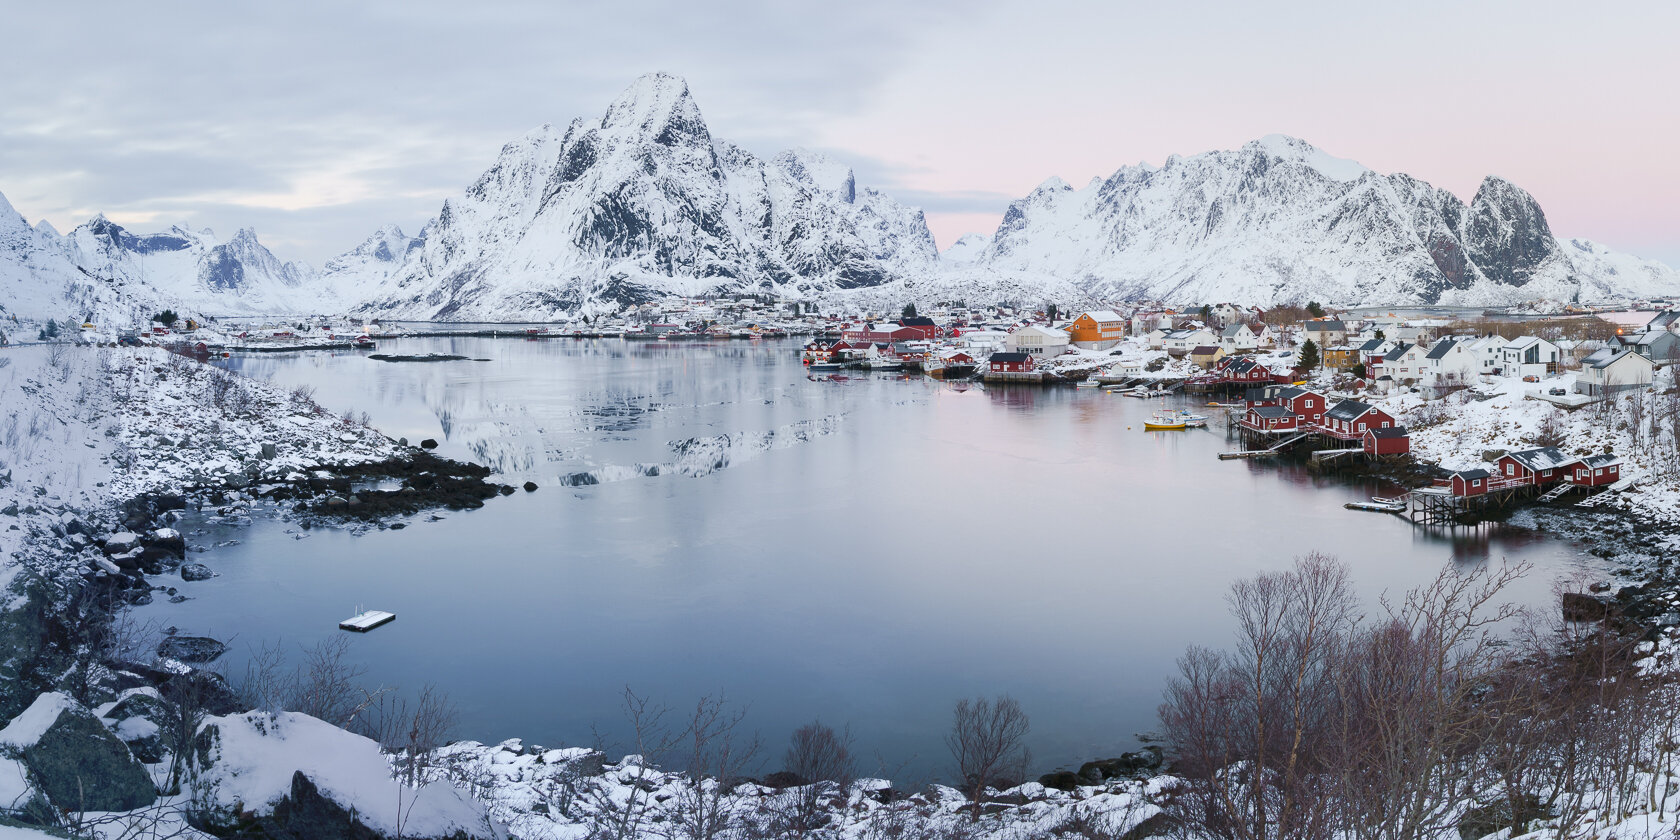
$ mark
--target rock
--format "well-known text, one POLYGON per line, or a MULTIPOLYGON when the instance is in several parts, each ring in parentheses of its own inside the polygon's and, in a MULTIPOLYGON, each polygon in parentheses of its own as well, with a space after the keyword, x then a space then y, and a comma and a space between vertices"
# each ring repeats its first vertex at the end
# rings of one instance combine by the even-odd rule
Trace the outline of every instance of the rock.
POLYGON ((169 707, 154 688, 147 687, 128 690, 100 716, 111 723, 111 731, 128 746, 135 758, 144 764, 155 764, 161 762, 166 752, 161 737, 161 723, 167 721, 170 713, 169 707))
POLYGON ((196 563, 189 563, 183 565, 180 570, 181 577, 185 581, 198 581, 207 580, 214 576, 213 572, 207 565, 196 563))
POLYGON ((1068 770, 1059 770, 1040 777, 1037 782, 1047 788, 1069 792, 1086 783, 1080 775, 1068 770))
POLYGON ((1563 617, 1566 621, 1577 622, 1586 622, 1603 621, 1609 616, 1610 607, 1607 601, 1589 594, 1573 592, 1566 592, 1561 595, 1561 608, 1563 617))
POLYGON ((1513 820, 1511 803, 1504 799, 1485 805, 1468 809, 1459 821, 1458 830, 1461 840, 1475 840, 1510 827, 1515 823, 1525 826, 1521 833, 1526 833, 1526 825, 1535 820, 1549 819, 1552 815, 1550 810, 1532 796, 1519 797, 1517 812, 1513 820))
POLYGON ((528 481, 524 483, 523 488, 527 492, 533 492, 540 488, 535 482, 528 481))
POLYGON ((397 441, 397 445, 401 447, 406 447, 410 444, 406 437, 400 437, 397 441))
POLYGON ((429 438, 421 440, 420 447, 427 449, 434 449, 438 447, 438 442, 434 439, 429 438))
POLYGON ((128 553, 140 543, 140 535, 129 531, 114 533, 105 539, 103 546, 105 552, 109 555, 128 553))
POLYGON ((404 788, 390 776, 389 765, 375 742, 303 714, 254 712, 206 719, 199 732, 188 767, 193 798, 187 806, 192 823, 218 835, 333 840, 368 840, 400 836, 414 840, 499 840, 506 834, 471 797, 446 782, 433 782, 416 791, 404 788))
POLYGON ((1507 454, 1508 450, 1502 449, 1490 449, 1482 451, 1482 460, 1489 463, 1497 461, 1501 457, 1507 454))
POLYGON ((515 488, 509 485, 500 485, 496 490, 502 495, 510 495, 515 492, 515 488))
POLYGON ((18 750, 44 796, 58 808, 92 811, 127 811, 152 805, 157 796, 149 775, 124 743, 84 707, 61 693, 42 694, 0 733, 0 744, 18 750))
POLYGON ((157 651, 160 656, 186 663, 198 664, 212 662, 226 652, 226 646, 217 640, 207 637, 185 636, 173 636, 163 640, 158 646, 157 651))
POLYGON ((271 460, 277 457, 277 447, 274 443, 266 442, 261 445, 260 457, 265 460, 271 460))
POLYGON ((172 528, 159 528, 152 532, 148 545, 155 547, 159 547, 170 550, 179 555, 184 555, 186 548, 184 537, 176 530, 172 528))
POLYGON ((177 494, 165 494, 154 497, 153 503, 156 511, 163 512, 186 509, 186 500, 184 496, 177 494))

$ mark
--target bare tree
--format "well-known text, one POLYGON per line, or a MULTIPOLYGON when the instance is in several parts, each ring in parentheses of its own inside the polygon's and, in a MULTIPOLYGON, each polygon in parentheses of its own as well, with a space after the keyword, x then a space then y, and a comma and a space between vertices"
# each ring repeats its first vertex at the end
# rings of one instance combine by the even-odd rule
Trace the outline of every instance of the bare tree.
POLYGON ((679 738, 686 756, 688 783, 680 787, 667 805, 671 817, 663 834, 673 840, 714 840, 727 835, 743 821, 741 787, 747 766, 754 760, 759 748, 758 738, 738 731, 745 714, 743 709, 731 708, 723 698, 707 696, 697 701, 679 738))
POLYGON ((628 793, 621 801, 614 799, 603 787, 591 788, 588 792, 586 827, 588 840, 633 840, 641 837, 645 826, 650 820, 653 765, 676 745, 666 724, 667 708, 635 693, 630 687, 623 690, 622 710, 631 728, 633 741, 630 746, 637 759, 627 783, 628 793))
POLYGON ((1030 729, 1028 717, 1018 702, 1005 694, 993 699, 982 697, 959 700, 954 708, 953 725, 945 740, 956 763, 959 776, 970 798, 972 820, 979 820, 984 792, 989 787, 1007 787, 1019 781, 1025 774, 1031 757, 1024 741, 1030 729))

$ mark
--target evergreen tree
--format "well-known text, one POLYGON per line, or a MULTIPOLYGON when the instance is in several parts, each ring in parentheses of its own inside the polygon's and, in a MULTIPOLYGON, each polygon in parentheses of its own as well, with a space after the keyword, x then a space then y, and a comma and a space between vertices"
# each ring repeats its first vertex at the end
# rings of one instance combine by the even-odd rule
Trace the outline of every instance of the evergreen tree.
POLYGON ((1313 340, 1307 339, 1301 348, 1300 356, 1297 367, 1307 370, 1314 370, 1320 367, 1321 361, 1319 347, 1313 340))
POLYGON ((1362 379, 1366 378, 1367 372, 1365 365, 1361 362, 1356 364, 1351 371, 1356 378, 1362 379))
POLYGON ((1386 338, 1384 331, 1380 329, 1377 329, 1374 334, 1375 339, 1379 340, 1385 340, 1386 338))
POLYGON ((908 319, 917 317, 917 310, 914 303, 907 303, 902 310, 902 316, 904 319, 908 319))
POLYGON ((1053 303, 1048 305, 1047 310, 1047 315, 1049 322, 1053 325, 1058 317, 1058 307, 1053 303))
POLYGON ((153 316, 151 320, 163 324, 166 328, 172 325, 179 319, 177 313, 170 309, 166 309, 161 312, 153 316))
POLYGON ((1325 311, 1321 305, 1315 301, 1309 301, 1306 306, 1309 313, 1315 318, 1321 318, 1325 316, 1325 311))

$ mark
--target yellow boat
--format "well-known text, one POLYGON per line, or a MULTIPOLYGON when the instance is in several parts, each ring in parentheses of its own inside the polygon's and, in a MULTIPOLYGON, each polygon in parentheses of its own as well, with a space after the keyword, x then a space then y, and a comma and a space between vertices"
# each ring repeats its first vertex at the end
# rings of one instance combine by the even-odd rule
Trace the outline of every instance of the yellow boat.
POLYGON ((1152 418, 1144 423, 1144 429, 1148 431, 1169 430, 1187 430, 1187 423, 1183 416, 1175 412, 1163 412, 1155 412, 1152 418))

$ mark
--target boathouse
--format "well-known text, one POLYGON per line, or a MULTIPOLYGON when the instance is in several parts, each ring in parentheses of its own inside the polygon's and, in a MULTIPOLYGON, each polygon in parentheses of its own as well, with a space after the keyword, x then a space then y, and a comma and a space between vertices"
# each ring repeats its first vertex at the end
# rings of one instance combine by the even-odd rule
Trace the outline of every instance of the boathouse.
POLYGON ((1402 455, 1409 453, 1409 435, 1406 427, 1390 427, 1386 428, 1367 429, 1362 442, 1362 448, 1365 454, 1377 456, 1402 455))
POLYGON ((1487 470, 1480 469, 1473 469, 1454 473, 1449 480, 1452 496, 1474 496, 1483 495, 1488 491, 1491 477, 1487 470))
POLYGON ((1328 399, 1324 394, 1293 386, 1280 386, 1278 390, 1279 404, 1296 415, 1300 420, 1302 425, 1308 427, 1320 425, 1328 407, 1328 399))
POLYGON ((1269 405, 1249 408, 1241 421, 1243 425, 1255 431, 1271 433, 1297 430, 1300 426, 1299 416, 1281 406, 1269 405))
POLYGON ((1572 484, 1590 487, 1606 486, 1620 480, 1621 458, 1610 454, 1600 454, 1586 457, 1571 465, 1566 478, 1572 484))
POLYGON ((1495 468, 1502 482, 1529 484, 1541 486, 1561 481, 1564 477, 1567 467, 1576 460, 1565 455, 1557 447, 1542 447, 1503 455, 1495 461, 1495 468))
POLYGON ((939 336, 939 328, 931 318, 923 316, 903 318, 898 322, 900 327, 906 330, 914 330, 918 332, 920 340, 936 340, 939 336))
POLYGON ((998 352, 992 354, 988 359, 988 367, 990 372, 1008 372, 1012 373, 1029 372, 1034 371, 1034 360, 1031 354, 1023 352, 998 352))
POLYGON ((1361 440, 1367 429, 1393 427, 1398 425, 1392 416, 1381 410, 1356 400, 1342 400, 1325 413, 1323 421, 1319 426, 1319 430, 1333 437, 1347 441, 1361 440))

